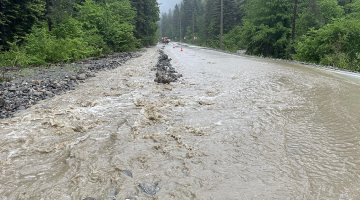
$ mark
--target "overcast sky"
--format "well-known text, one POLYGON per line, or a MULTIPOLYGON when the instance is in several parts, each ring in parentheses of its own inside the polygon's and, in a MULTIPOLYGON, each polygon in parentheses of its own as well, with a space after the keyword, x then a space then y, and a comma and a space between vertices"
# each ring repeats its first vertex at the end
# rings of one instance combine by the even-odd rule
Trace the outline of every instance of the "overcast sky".
POLYGON ((160 13, 167 12, 168 12, 170 8, 171 9, 174 10, 172 9, 176 6, 175 5, 180 3, 182 1, 180 0, 157 0, 160 5, 160 13))

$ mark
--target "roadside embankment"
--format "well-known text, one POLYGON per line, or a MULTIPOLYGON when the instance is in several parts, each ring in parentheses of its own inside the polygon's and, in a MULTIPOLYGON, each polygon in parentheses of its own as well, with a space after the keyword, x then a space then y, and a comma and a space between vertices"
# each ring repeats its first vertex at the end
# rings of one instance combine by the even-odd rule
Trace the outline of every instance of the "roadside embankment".
POLYGON ((90 77, 94 77, 98 71, 114 69, 122 65, 131 58, 138 57, 139 53, 124 52, 110 55, 103 58, 90 58, 86 60, 68 65, 58 64, 48 67, 42 67, 26 68, 19 70, 13 71, 9 68, 1 68, 3 82, 0 82, 0 119, 12 117, 15 112, 19 110, 24 110, 44 99, 48 99, 56 95, 62 94, 70 90, 74 90, 76 86, 81 83, 86 79, 90 77))

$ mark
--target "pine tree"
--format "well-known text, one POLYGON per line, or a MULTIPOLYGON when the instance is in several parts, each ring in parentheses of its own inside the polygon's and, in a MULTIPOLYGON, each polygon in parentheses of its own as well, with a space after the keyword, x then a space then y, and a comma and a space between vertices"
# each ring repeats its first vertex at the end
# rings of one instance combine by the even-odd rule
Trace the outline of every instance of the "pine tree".
POLYGON ((244 18, 244 24, 243 31, 244 41, 248 53, 258 55, 262 55, 267 57, 288 58, 289 54, 289 48, 291 32, 292 9, 293 5, 292 1, 286 0, 271 1, 263 0, 248 0, 245 10, 247 15, 244 18))
POLYGON ((172 39, 173 39, 173 28, 172 17, 173 19, 172 15, 172 11, 171 8, 168 12, 167 17, 168 15, 167 25, 166 32, 165 30, 165 35, 172 39))
POLYGON ((166 32, 168 31, 169 25, 169 18, 167 13, 162 13, 161 16, 161 36, 163 37, 167 36, 166 32))
POLYGON ((180 38, 180 12, 178 4, 176 4, 174 8, 172 19, 172 23, 173 35, 174 38, 172 39, 176 39, 179 40, 180 38))
POLYGON ((131 0, 132 6, 137 11, 137 15, 135 18, 136 24, 135 22, 136 29, 134 33, 135 37, 140 41, 141 46, 146 46, 155 44, 156 38, 156 33, 158 28, 158 24, 157 23, 160 18, 159 17, 159 9, 158 4, 156 0, 131 0))
MULTIPOLYGON (((4 8, 3 0, 0 0, 0 31, 1 39, 0 37, 1 43, 0 42, 1 46, 3 46, 5 46, 6 42, 4 29, 5 21, 5 17, 3 12, 4 8)), ((2 47, 0 49, 1 51, 2 47)))
POLYGON ((1 17, 0 21, 1 27, 1 37, 2 43, 6 49, 7 45, 6 42, 13 42, 17 40, 16 38, 23 38, 26 34, 30 32, 32 26, 42 20, 45 12, 45 5, 46 5, 45 1, 41 0, 1 0, 1 17))
MULTIPOLYGON (((220 19, 221 5, 220 1, 216 0, 208 0, 206 4, 205 11, 205 24, 207 28, 207 42, 208 40, 210 46, 214 47, 218 47, 219 45, 220 27, 220 19)), ((230 30, 234 28, 237 23, 237 16, 238 10, 237 12, 235 1, 233 0, 224 0, 223 10, 224 10, 223 19, 224 17, 224 24, 223 26, 224 34, 228 33, 230 30)))
POLYGON ((181 27, 182 37, 186 35, 187 35, 187 27, 192 26, 192 22, 193 8, 190 0, 183 0, 181 6, 181 27))

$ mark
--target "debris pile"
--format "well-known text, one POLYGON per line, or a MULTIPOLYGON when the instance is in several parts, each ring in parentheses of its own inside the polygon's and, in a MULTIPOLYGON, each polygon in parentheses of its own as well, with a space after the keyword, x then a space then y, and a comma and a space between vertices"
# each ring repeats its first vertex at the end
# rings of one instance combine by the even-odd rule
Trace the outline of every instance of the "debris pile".
POLYGON ((154 80, 155 82, 160 83, 169 84, 170 82, 174 82, 178 80, 178 79, 183 76, 180 74, 172 67, 170 61, 172 60, 161 50, 159 50, 160 55, 158 59, 158 63, 156 64, 155 68, 151 69, 154 71, 156 70, 156 77, 154 80))

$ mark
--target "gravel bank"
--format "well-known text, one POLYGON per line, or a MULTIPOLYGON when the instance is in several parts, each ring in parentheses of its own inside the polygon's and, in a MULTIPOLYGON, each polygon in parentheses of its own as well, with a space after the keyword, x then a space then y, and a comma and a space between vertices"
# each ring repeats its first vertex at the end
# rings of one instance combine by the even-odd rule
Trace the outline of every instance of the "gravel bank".
POLYGON ((65 93, 70 90, 75 90, 76 86, 83 82, 90 77, 95 77, 97 72, 103 70, 108 70, 116 68, 122 65, 131 58, 139 57, 140 53, 123 52, 125 53, 118 53, 99 58, 90 58, 81 62, 64 65, 58 64, 48 67, 37 67, 11 71, 5 68, 0 69, 2 73, 4 81, 0 82, 0 119, 9 118, 13 116, 18 110, 24 110, 36 104, 40 101, 46 99, 65 93), (10 81, 5 81, 7 79, 13 79, 10 81))

